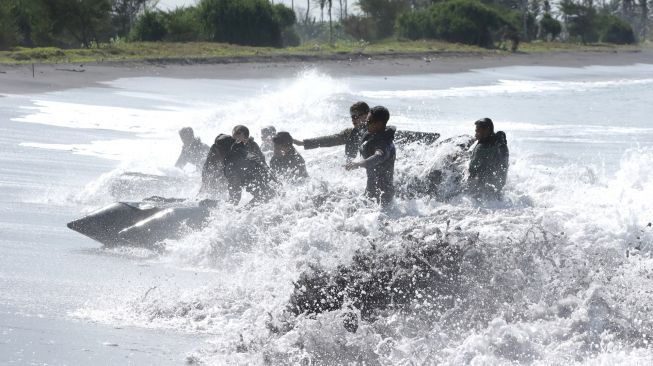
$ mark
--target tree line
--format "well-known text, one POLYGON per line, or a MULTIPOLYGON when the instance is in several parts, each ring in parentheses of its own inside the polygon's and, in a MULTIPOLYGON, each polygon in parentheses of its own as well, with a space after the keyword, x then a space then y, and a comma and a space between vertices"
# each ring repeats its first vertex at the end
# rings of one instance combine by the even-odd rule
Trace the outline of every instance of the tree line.
POLYGON ((259 46, 292 46, 315 38, 326 29, 330 43, 334 38, 373 41, 393 37, 404 39, 438 39, 487 47, 505 46, 509 43, 514 50, 521 41, 544 40, 559 40, 584 43, 603 42, 626 44, 647 40, 650 27, 649 0, 610 0, 597 3, 592 0, 559 0, 553 7, 550 0, 359 0, 357 4, 361 12, 351 15, 347 8, 347 2, 343 0, 306 0, 305 9, 293 3, 292 8, 269 0, 199 0, 195 6, 183 7, 167 11, 157 10, 157 0, 1 0, 0 5, 0 48, 52 46, 63 48, 88 47, 118 39, 128 41, 163 41, 176 42, 207 41, 259 46), (311 2, 320 9, 319 21, 311 16, 311 2), (334 11, 334 5, 339 5, 339 11, 334 11))
POLYGON ((495 47, 497 42, 510 41, 556 40, 587 43, 604 42, 627 44, 648 39, 651 19, 649 12, 649 0, 613 0, 596 4, 593 0, 561 0, 553 7, 549 0, 358 0, 363 14, 350 17, 344 21, 345 28, 349 28, 349 32, 365 39, 384 38, 392 35, 410 39, 438 39, 487 47, 495 47))
POLYGON ((248 45, 280 47, 286 45, 285 39, 294 44, 298 43, 298 37, 292 34, 292 26, 296 23, 295 13, 283 4, 273 4, 265 0, 199 0, 196 6, 178 8, 167 12, 156 9, 158 0, 0 0, 0 49, 8 49, 16 46, 31 47, 53 46, 63 48, 89 47, 114 40, 139 41, 209 41, 248 45))

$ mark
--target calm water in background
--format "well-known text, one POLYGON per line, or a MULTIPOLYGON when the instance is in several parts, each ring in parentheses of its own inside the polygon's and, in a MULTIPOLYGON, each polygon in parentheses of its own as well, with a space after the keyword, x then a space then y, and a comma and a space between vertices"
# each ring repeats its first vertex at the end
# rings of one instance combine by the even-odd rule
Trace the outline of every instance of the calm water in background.
MULTIPOLYGON (((653 268, 650 254, 653 236, 645 225, 653 219, 653 126, 650 120, 653 95, 653 64, 622 67, 555 68, 517 67, 480 70, 461 74, 336 78, 312 69, 289 79, 215 80, 182 80, 159 78, 120 79, 99 87, 44 94, 0 97, 0 202, 0 364, 89 364, 109 360, 111 364, 178 364, 189 358, 219 364, 226 362, 282 363, 306 359, 366 360, 370 362, 465 363, 540 362, 544 363, 649 362, 653 355, 643 342, 608 332, 600 338, 601 349, 589 352, 583 335, 589 328, 618 319, 625 332, 648 328, 640 322, 652 315, 647 306, 653 268), (347 199, 340 210, 313 216, 300 199, 324 188, 363 191, 364 172, 344 173, 340 149, 302 151, 313 181, 306 187, 290 189, 286 197, 251 212, 220 210, 210 228, 178 241, 166 242, 163 254, 139 249, 107 250, 64 227, 66 222, 114 200, 108 189, 122 171, 132 171, 190 177, 189 184, 167 193, 189 197, 197 188, 197 172, 171 169, 180 148, 176 130, 189 124, 205 142, 241 123, 249 126, 256 139, 261 126, 272 124, 300 139, 337 131, 348 125, 348 106, 359 99, 389 107, 392 124, 408 129, 440 132, 444 137, 473 132, 473 120, 488 116, 507 134, 511 151, 511 171, 506 193, 508 203, 489 210, 466 201, 448 203, 399 201, 392 225, 399 230, 429 222, 443 225, 448 218, 465 230, 478 232, 489 247, 510 252, 505 238, 537 225, 567 233, 554 255, 572 257, 571 271, 501 267, 490 269, 499 282, 521 270, 520 301, 488 310, 494 321, 461 329, 437 329, 437 318, 419 322, 396 315, 386 316, 353 335, 337 327, 340 323, 326 315, 316 323, 306 320, 285 336, 269 335, 264 322, 283 308, 296 278, 308 262, 319 262, 328 267, 347 262, 353 252, 380 232, 376 210, 347 211, 347 199), (571 316, 540 315, 563 301, 573 304, 571 316), (624 258, 636 243, 643 255, 624 258), (590 276, 586 263, 601 263, 590 276), (542 276, 556 288, 540 288, 542 276), (608 306, 597 311, 597 296, 608 306), (550 293, 550 298, 532 297, 538 292, 550 293), (246 351, 235 346, 245 341, 246 351)), ((397 168, 419 173, 437 156, 428 149, 412 145, 399 152, 397 168)))

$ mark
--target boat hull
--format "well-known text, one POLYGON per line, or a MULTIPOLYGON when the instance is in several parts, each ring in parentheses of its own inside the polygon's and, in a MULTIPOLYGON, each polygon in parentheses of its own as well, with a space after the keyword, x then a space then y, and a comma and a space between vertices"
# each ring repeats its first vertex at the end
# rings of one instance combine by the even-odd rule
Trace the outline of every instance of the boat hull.
POLYGON ((67 224, 68 228, 97 241, 108 247, 125 246, 135 246, 150 247, 166 239, 175 239, 180 237, 189 230, 201 229, 210 215, 210 204, 193 202, 186 202, 179 200, 160 200, 146 201, 140 202, 117 202, 102 208, 67 224))

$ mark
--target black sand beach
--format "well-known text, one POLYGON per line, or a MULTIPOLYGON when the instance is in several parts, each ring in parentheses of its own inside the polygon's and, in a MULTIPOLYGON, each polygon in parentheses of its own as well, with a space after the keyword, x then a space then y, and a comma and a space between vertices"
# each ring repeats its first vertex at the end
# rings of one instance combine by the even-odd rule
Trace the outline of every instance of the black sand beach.
POLYGON ((128 77, 164 77, 188 79, 232 79, 282 77, 290 76, 305 68, 316 68, 327 73, 340 76, 357 75, 384 76, 463 72, 475 69, 509 66, 533 66, 578 67, 593 65, 609 66, 630 65, 640 63, 653 63, 653 50, 646 49, 641 51, 583 52, 520 53, 508 55, 433 54, 358 56, 358 58, 317 58, 287 57, 192 60, 174 60, 77 64, 55 64, 33 65, 0 65, 0 94, 26 94, 90 86, 105 81, 128 77))

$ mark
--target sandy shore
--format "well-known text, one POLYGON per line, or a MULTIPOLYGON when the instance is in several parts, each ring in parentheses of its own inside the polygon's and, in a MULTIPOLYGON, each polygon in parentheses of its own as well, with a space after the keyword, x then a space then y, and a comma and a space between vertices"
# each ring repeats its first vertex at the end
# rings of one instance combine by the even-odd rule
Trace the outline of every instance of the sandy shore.
POLYGON ((427 54, 359 56, 353 59, 347 56, 326 59, 309 57, 285 57, 238 59, 219 59, 196 61, 181 60, 99 63, 81 64, 33 65, 0 65, 0 94, 27 94, 90 86, 99 86, 101 82, 128 77, 159 77, 182 78, 228 79, 285 77, 293 75, 302 69, 315 68, 335 76, 360 75, 387 76, 410 74, 443 73, 454 73, 477 69, 507 66, 541 66, 580 67, 594 65, 616 66, 640 63, 653 64, 653 50, 642 51, 596 52, 558 52, 530 54, 495 55, 448 54, 442 55, 427 54))

